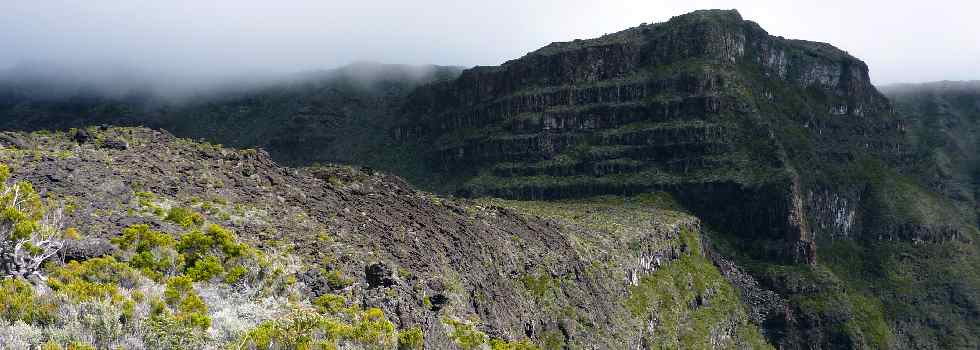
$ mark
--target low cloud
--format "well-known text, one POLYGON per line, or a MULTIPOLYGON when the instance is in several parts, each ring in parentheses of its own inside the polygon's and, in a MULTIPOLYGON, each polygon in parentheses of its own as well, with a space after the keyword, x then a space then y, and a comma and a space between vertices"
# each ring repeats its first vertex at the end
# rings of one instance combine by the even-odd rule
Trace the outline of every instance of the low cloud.
POLYGON ((795 38, 831 42, 868 62, 876 83, 980 79, 976 57, 980 57, 980 46, 976 42, 978 5, 952 0, 907 5, 881 1, 860 2, 833 0, 812 4, 788 3, 780 1, 602 1, 570 0, 467 2, 445 0, 393 1, 282 0, 148 1, 94 0, 84 1, 34 0, 6 0, 0 7, 0 70, 6 69, 8 79, 39 77, 63 81, 66 91, 82 85, 110 95, 150 89, 172 95, 185 95, 233 82, 256 84, 294 74, 332 68, 361 60, 416 65, 435 64, 465 66, 499 64, 552 42, 594 37, 648 22, 659 22, 698 8, 738 8, 746 19, 756 20, 772 34, 795 38))

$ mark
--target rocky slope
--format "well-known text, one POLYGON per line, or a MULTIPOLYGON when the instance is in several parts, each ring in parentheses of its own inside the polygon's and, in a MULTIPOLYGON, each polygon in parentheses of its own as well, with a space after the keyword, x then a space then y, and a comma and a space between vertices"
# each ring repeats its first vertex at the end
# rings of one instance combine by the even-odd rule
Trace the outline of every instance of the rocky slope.
MULTIPOLYGON (((173 218, 174 207, 201 214, 201 222, 218 224, 233 231, 246 242, 266 251, 287 251, 295 255, 293 282, 300 292, 296 304, 333 292, 364 308, 379 307, 398 329, 422 328, 427 349, 477 349, 491 339, 513 341, 530 340, 529 348, 750 348, 767 347, 734 288, 709 261, 702 240, 702 225, 695 217, 675 211, 676 204, 665 194, 628 198, 603 198, 555 203, 490 200, 468 201, 449 200, 415 190, 397 177, 346 167, 286 168, 276 165, 264 151, 237 151, 176 138, 165 132, 140 128, 91 128, 77 132, 3 133, 0 161, 10 166, 17 179, 30 181, 43 197, 72 207, 66 224, 81 231, 87 249, 68 249, 74 259, 88 259, 113 252, 96 248, 132 225, 147 224, 153 229, 180 236, 183 229, 173 218)), ((223 312, 212 304, 212 317, 223 312)))

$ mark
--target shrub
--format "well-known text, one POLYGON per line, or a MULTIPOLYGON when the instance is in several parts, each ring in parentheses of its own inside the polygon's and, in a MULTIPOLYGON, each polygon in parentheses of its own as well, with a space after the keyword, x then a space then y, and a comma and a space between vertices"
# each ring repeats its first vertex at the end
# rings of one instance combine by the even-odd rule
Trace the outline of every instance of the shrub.
POLYGON ((459 321, 448 319, 444 321, 454 328, 448 337, 451 339, 464 350, 469 350, 481 348, 485 344, 487 343, 488 338, 486 334, 473 328, 473 325, 459 321))
POLYGON ((334 290, 341 289, 345 288, 353 284, 353 280, 348 278, 344 277, 340 271, 335 269, 325 273, 325 280, 329 287, 334 290))
POLYGON ((78 308, 78 323, 91 332, 92 338, 96 347, 101 348, 108 348, 124 335, 124 331, 122 322, 123 316, 123 311, 111 303, 105 300, 81 303, 78 308))
POLYGON ((346 309, 346 302, 345 298, 339 295, 333 294, 325 294, 313 301, 313 305, 317 306, 320 312, 326 314, 334 314, 342 312, 346 309))
POLYGON ((30 183, 25 181, 10 182, 10 170, 5 164, 0 164, 0 277, 19 277, 26 278, 33 275, 40 276, 42 264, 60 251, 64 247, 62 231, 63 213, 61 207, 49 208, 42 203, 41 198, 30 183))
POLYGON ((193 292, 193 280, 186 276, 176 276, 169 279, 166 284, 166 288, 164 292, 165 300, 171 307, 175 307, 186 295, 193 292))
POLYGON ((112 256, 93 258, 81 262, 75 261, 71 261, 62 266, 51 268, 50 277, 49 282, 56 281, 54 282, 66 283, 72 280, 81 279, 89 282, 114 284, 126 288, 132 288, 137 287, 142 279, 139 273, 129 265, 123 262, 118 261, 112 256))
POLYGON ((28 324, 35 324, 44 325, 53 323, 56 319, 57 315, 57 304, 51 300, 37 295, 32 285, 25 280, 18 278, 12 278, 0 281, 0 316, 7 322, 12 322, 22 321, 28 324))
POLYGON ((44 335, 41 328, 29 325, 20 320, 10 325, 0 326, 0 345, 5 349, 30 349, 35 347, 42 343, 44 335))
POLYGON ((245 334, 238 348, 252 348, 261 350, 272 349, 308 349, 316 342, 325 343, 325 339, 315 340, 318 334, 322 334, 326 321, 323 316, 309 311, 298 310, 281 319, 265 321, 260 324, 245 334))
POLYGON ((354 329, 354 339, 360 343, 369 344, 384 345, 393 343, 395 339, 395 327, 393 323, 387 320, 382 310, 378 308, 370 308, 362 314, 354 329))
POLYGON ((147 349, 184 349, 188 350, 204 348, 207 340, 207 335, 203 330, 193 327, 189 327, 178 319, 166 314, 158 314, 150 317, 145 323, 142 340, 147 349))
POLYGON ((230 231, 220 226, 212 224, 207 226, 204 231, 198 230, 193 230, 183 235, 177 244, 176 249, 186 261, 187 265, 191 266, 186 272, 197 280, 209 279, 228 271, 229 275, 224 280, 229 283, 237 283, 248 274, 249 270, 243 264, 251 265, 252 270, 259 270, 264 264, 264 257, 258 251, 243 243, 239 243, 236 236, 230 231))
POLYGON ((94 346, 81 342, 76 341, 69 344, 66 350, 97 350, 94 346))
MULTIPOLYGON (((193 291, 193 281, 189 276, 174 276, 168 280, 165 288, 164 295, 167 305, 178 311, 173 317, 183 325, 193 328, 198 328, 206 330, 210 325, 211 321, 208 315, 208 309, 202 298, 193 291)), ((159 314, 166 314, 166 312, 156 312, 159 314)))
POLYGON ((221 250, 227 258, 233 258, 241 256, 244 252, 249 250, 249 246, 237 242, 237 237, 230 231, 216 224, 210 224, 206 230, 207 234, 212 240, 213 244, 221 250))
POLYGON ((185 228, 189 228, 193 226, 199 226, 203 224, 204 218, 201 214, 186 208, 180 207, 172 207, 168 212, 165 218, 166 221, 169 221, 179 225, 185 228))
POLYGON ((46 342, 40 347, 40 350, 61 350, 63 349, 60 344, 54 341, 50 340, 46 342))
POLYGON ((422 330, 418 326, 399 332, 398 337, 398 350, 420 350, 424 349, 424 338, 422 330))
POLYGON ((203 259, 197 260, 193 266, 187 269, 186 274, 195 281, 206 281, 224 273, 224 268, 215 256, 208 256, 203 259))
POLYGON ((541 348, 527 340, 514 341, 510 342, 498 339, 492 339, 490 342, 490 348, 493 350, 540 350, 541 348))
POLYGON ((160 280, 167 275, 172 275, 181 270, 184 260, 177 253, 175 249, 177 241, 170 235, 163 232, 151 230, 147 224, 137 224, 124 229, 122 235, 112 238, 111 242, 119 247, 123 254, 123 258, 133 267, 139 269, 153 279, 160 280))
POLYGON ((112 257, 102 257, 87 260, 83 262, 72 261, 63 266, 52 269, 48 284, 53 289, 63 293, 72 299, 79 302, 110 297, 117 298, 118 294, 117 287, 133 288, 139 284, 140 278, 138 272, 125 263, 119 262, 112 257))
POLYGON ((225 278, 225 283, 230 284, 235 284, 242 280, 242 278, 246 275, 248 271, 245 267, 241 266, 233 266, 228 272, 225 278))

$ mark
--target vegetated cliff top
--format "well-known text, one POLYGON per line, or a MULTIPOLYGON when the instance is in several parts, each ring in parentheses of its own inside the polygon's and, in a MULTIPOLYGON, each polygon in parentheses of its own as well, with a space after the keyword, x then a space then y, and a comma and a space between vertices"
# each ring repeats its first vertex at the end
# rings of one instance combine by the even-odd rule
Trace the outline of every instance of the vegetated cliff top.
MULTIPOLYGON (((711 9, 709 10, 699 10, 673 17, 668 21, 648 24, 646 23, 614 33, 606 34, 597 38, 583 39, 561 42, 554 42, 527 54, 523 57, 538 55, 552 55, 569 51, 624 43, 639 44, 667 35, 676 35, 676 29, 684 27, 698 27, 705 31, 732 30, 745 30, 760 36, 766 36, 770 35, 758 23, 750 20, 745 20, 737 10, 727 10, 711 9)), ((864 62, 829 43, 797 39, 786 39, 780 36, 774 37, 801 49, 811 55, 837 60, 845 59, 863 63, 864 62)), ((477 70, 493 70, 500 67, 488 66, 479 66, 477 70)), ((512 64, 521 58, 505 62, 501 66, 512 64)))

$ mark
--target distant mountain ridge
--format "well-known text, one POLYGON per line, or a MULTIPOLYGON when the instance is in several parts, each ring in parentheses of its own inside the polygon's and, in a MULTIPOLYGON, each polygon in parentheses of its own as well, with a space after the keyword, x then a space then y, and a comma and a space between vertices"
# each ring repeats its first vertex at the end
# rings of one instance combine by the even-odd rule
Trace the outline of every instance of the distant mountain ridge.
POLYGON ((378 153, 376 148, 387 143, 386 133, 377 131, 393 127, 391 117, 408 93, 416 87, 434 81, 451 79, 458 75, 460 67, 398 65, 367 62, 359 62, 336 69, 305 72, 281 77, 227 83, 202 89, 199 93, 186 93, 177 98, 158 94, 147 84, 127 85, 130 89, 108 93, 97 84, 59 81, 57 76, 27 72, 16 78, 0 79, 0 128, 11 130, 64 129, 102 124, 123 125, 141 125, 166 129, 180 136, 203 139, 236 147, 261 147, 269 150, 278 161, 291 164, 309 164, 315 162, 353 162, 358 159, 369 158, 378 153), (46 89, 55 90, 55 95, 36 94, 46 89))

